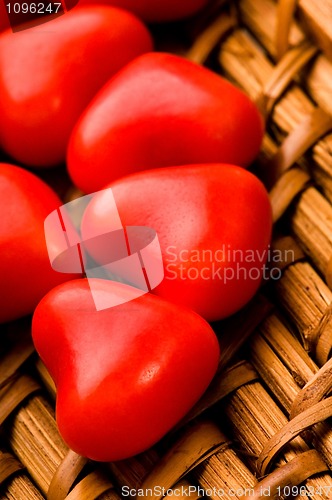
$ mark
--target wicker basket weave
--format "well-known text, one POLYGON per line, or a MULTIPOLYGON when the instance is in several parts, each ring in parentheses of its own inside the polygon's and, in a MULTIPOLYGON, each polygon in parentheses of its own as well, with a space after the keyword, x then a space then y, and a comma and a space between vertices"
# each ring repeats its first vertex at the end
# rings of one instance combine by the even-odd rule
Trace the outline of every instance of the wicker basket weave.
POLYGON ((255 169, 269 187, 275 222, 273 246, 284 254, 285 259, 279 263, 281 278, 270 280, 246 308, 230 319, 215 325, 221 344, 220 369, 205 395, 180 425, 153 449, 133 459, 111 464, 92 463, 68 450, 59 436, 54 418, 54 387, 45 369, 34 353, 29 334, 29 321, 24 320, 8 325, 2 337, 0 372, 0 422, 1 426, 0 479, 0 499, 88 500, 96 498, 118 500, 129 487, 148 498, 161 498, 164 490, 170 496, 197 498, 206 494, 222 499, 255 498, 293 498, 332 499, 332 396, 332 305, 332 132, 332 66, 325 27, 329 24, 322 18, 322 29, 313 22, 310 12, 323 5, 332 11, 332 0, 301 0, 296 11, 295 0, 280 0, 279 4, 269 0, 240 0, 236 2, 216 1, 197 19, 161 30, 160 47, 171 46, 173 50, 224 75, 254 99, 266 117, 267 134, 255 169), (182 34, 174 44, 174 30, 182 34), (326 55, 319 50, 317 43, 326 51, 326 55))

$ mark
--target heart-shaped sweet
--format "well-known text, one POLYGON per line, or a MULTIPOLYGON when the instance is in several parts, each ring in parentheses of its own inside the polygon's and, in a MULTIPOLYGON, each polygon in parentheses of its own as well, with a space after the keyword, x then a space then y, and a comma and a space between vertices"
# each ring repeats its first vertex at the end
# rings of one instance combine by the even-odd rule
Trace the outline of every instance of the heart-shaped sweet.
POLYGON ((149 294, 136 298, 135 289, 120 283, 94 279, 94 293, 107 300, 122 304, 97 312, 87 280, 81 279, 67 283, 54 289, 45 296, 37 307, 33 319, 33 338, 36 348, 49 370, 57 386, 57 399, 56 412, 59 429, 64 439, 71 448, 81 455, 100 461, 114 461, 134 455, 148 448, 156 442, 180 420, 205 390, 216 371, 219 355, 219 344, 211 327, 196 313, 149 294))
POLYGON ((68 145, 68 170, 75 184, 86 193, 94 192, 120 177, 142 170, 158 167, 217 162, 248 166, 258 153, 263 135, 263 120, 257 108, 244 93, 227 81, 208 70, 183 58, 165 53, 147 53, 133 60, 108 82, 91 102, 77 123, 68 145))
MULTIPOLYGON (((232 314, 245 305, 253 296, 260 285, 265 272, 264 265, 268 257, 272 225, 272 214, 268 195, 262 183, 253 174, 242 168, 230 165, 206 164, 150 170, 126 177, 107 186, 111 188, 120 218, 123 226, 147 226, 153 228, 158 236, 164 263, 165 278, 153 292, 165 298, 193 309, 209 321, 217 320, 232 314)), ((103 190, 95 196, 87 208, 82 221, 83 241, 95 236, 95 227, 102 233, 107 233, 113 214, 113 207, 108 202, 108 190, 103 190)), ((95 245, 93 255, 97 261, 104 262, 101 250, 95 245)))
MULTIPOLYGON (((39 178, 27 170, 11 164, 0 163, 0 192, 1 206, 0 229, 0 294, 1 298, 0 323, 7 322, 32 313, 37 304, 46 293, 57 285, 74 277, 81 277, 81 272, 76 269, 71 269, 73 273, 79 272, 79 274, 62 274, 55 271, 51 268, 44 235, 44 219, 51 211, 56 210, 61 206, 61 201, 53 190, 39 178)), ((53 248, 57 249, 56 241, 53 248)))
MULTIPOLYGON (((99 5, 89 5, 82 7, 78 7, 49 22, 46 26, 42 25, 14 34, 8 30, 0 34, 0 146, 10 155, 21 163, 35 167, 55 166, 65 160, 67 144, 71 131, 80 115, 99 89, 121 68, 131 60, 139 55, 152 49, 152 41, 147 29, 140 20, 130 13, 118 8, 99 5)), ((12 8, 21 4, 12 3, 12 8)))

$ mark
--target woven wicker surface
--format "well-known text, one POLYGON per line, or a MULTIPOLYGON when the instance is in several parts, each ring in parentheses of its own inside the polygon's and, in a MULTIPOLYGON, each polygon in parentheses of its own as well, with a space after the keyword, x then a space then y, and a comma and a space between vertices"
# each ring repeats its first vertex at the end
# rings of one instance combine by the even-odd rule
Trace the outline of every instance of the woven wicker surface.
POLYGON ((204 491, 216 498, 298 498, 331 499, 332 495, 332 399, 329 395, 332 388, 332 204, 332 62, 318 49, 306 28, 305 16, 316 0, 300 2, 300 22, 292 20, 297 14, 295 1, 241 0, 235 3, 216 1, 197 20, 154 29, 160 47, 175 51, 225 76, 241 88, 256 101, 266 118, 267 132, 255 170, 269 187, 275 222, 273 246, 285 255, 284 262, 279 262, 281 278, 269 280, 250 304, 233 318, 215 325, 221 344, 220 369, 205 395, 182 423, 151 450, 129 460, 112 464, 91 463, 68 450, 58 433, 54 417, 54 387, 45 369, 34 353, 29 334, 29 321, 23 320, 6 326, 2 338, 0 372, 0 422, 1 426, 0 481, 0 499, 11 499, 117 499, 130 487, 149 498, 161 498, 163 489, 180 497, 197 498, 204 491))

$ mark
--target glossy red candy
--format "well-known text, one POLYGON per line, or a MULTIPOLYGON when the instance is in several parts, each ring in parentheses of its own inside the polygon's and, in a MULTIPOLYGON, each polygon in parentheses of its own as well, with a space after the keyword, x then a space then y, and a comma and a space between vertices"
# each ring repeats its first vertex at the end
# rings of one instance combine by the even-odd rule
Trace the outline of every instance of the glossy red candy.
POLYGON ((9 30, 0 34, 0 146, 10 155, 21 163, 37 167, 53 166, 65 160, 66 149, 69 136, 76 121, 91 99, 107 80, 124 65, 137 56, 152 49, 151 37, 142 22, 130 13, 113 7, 93 6, 77 7, 64 15, 45 24, 14 34, 9 30))
POLYGON ((75 184, 86 193, 96 191, 115 179, 140 170, 156 167, 213 162, 224 162, 248 166, 258 153, 263 135, 263 121, 255 105, 239 90, 225 80, 206 69, 177 56, 160 53, 150 53, 142 56, 131 62, 106 85, 91 103, 80 119, 72 135, 68 152, 68 162, 69 172, 75 184))
POLYGON ((0 163, 0 191, 1 207, 0 230, 0 293, 1 299, 0 322, 9 321, 31 313, 44 295, 55 286, 73 277, 73 276, 56 272, 51 267, 47 251, 44 233, 44 220, 49 213, 61 206, 61 201, 53 191, 41 180, 31 173, 21 168, 8 164, 0 163))
POLYGON ((95 460, 112 461, 129 457, 150 447, 180 420, 205 390, 216 370, 219 356, 219 346, 214 332, 204 320, 193 312, 172 304, 150 294, 131 300, 133 289, 127 285, 103 280, 94 280, 94 291, 106 299, 122 297, 127 303, 96 312, 87 280, 76 280, 55 288, 39 304, 33 317, 33 338, 36 348, 49 370, 57 385, 57 400, 56 411, 58 427, 65 441, 75 452, 95 460))
MULTIPOLYGON (((263 185, 253 174, 242 168, 230 165, 206 164, 150 170, 126 177, 110 184, 123 226, 147 226, 153 228, 158 235, 164 262, 165 278, 153 292, 171 301, 191 308, 210 321, 221 319, 234 313, 246 304, 253 296, 260 285, 265 273, 264 265, 268 256, 272 224, 271 208, 268 195, 263 185)), ((101 191, 87 207, 82 223, 83 240, 93 237, 96 226, 101 234, 107 230, 113 209, 105 203, 105 191, 101 191)), ((101 255, 95 248, 94 257, 101 262, 101 255)))

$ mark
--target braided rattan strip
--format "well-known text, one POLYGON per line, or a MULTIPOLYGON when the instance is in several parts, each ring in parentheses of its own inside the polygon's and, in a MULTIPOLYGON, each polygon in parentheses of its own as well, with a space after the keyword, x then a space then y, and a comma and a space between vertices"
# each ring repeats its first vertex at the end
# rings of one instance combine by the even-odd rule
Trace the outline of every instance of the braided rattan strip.
POLYGON ((310 176, 300 168, 294 167, 285 172, 274 185, 270 192, 270 198, 273 214, 273 221, 277 222, 279 218, 283 215, 297 195, 303 191, 310 180, 310 176))
MULTIPOLYGON (((273 266, 283 270, 296 262, 301 261, 305 258, 304 253, 294 239, 290 236, 276 236, 272 242, 272 250, 278 252, 278 256, 279 255, 283 256, 281 260, 277 262, 273 262, 273 266)), ((267 263, 267 266, 271 266, 271 263, 267 263)))
MULTIPOLYGON (((102 494, 107 492, 113 489, 113 485, 107 477, 99 471, 95 471, 90 474, 77 484, 65 499, 70 500, 93 500, 99 498, 102 494)), ((108 498, 112 499, 116 500, 117 496, 115 492, 113 497, 112 492, 108 498)))
POLYGON ((238 498, 237 492, 249 491, 251 493, 257 483, 257 479, 245 464, 246 456, 241 460, 238 454, 231 448, 223 448, 220 452, 215 454, 193 470, 192 475, 201 488, 210 493, 213 498, 225 498, 228 500, 232 498, 238 498))
POLYGON ((1 485, 10 477, 14 474, 22 470, 22 466, 11 454, 7 453, 0 452, 0 485, 1 485))
POLYGON ((0 425, 4 422, 17 407, 29 396, 37 391, 41 389, 39 384, 31 377, 24 374, 12 382, 8 384, 5 388, 0 391, 0 425))
MULTIPOLYGON (((126 491, 131 488, 134 491, 139 491, 138 497, 144 496, 145 491, 141 488, 142 482, 147 475, 151 473, 155 465, 158 463, 159 457, 154 449, 151 449, 146 452, 138 456, 123 461, 111 463, 108 465, 113 473, 117 483, 122 487, 126 487, 126 491)), ((173 497, 175 496, 180 499, 189 497, 193 500, 199 497, 198 491, 186 478, 173 485, 169 492, 164 491, 168 493, 165 498, 173 497)), ((149 496, 153 496, 153 492, 149 492, 149 496)))
POLYGON ((15 472, 11 475, 9 475, 5 482, 1 486, 0 492, 0 496, 1 500, 43 500, 44 498, 40 492, 36 488, 31 481, 27 475, 20 469, 15 472))
MULTIPOLYGON (((220 449, 229 445, 229 441, 221 432, 216 425, 209 421, 203 421, 188 429, 186 433, 181 438, 167 453, 152 471, 145 479, 141 487, 144 490, 152 489, 152 492, 160 490, 155 490, 155 486, 160 486, 166 490, 170 488, 180 480, 187 473, 220 449)), ((151 495, 156 500, 160 500, 162 497, 162 493, 151 495)))
POLYGON ((299 16, 308 31, 313 36, 317 43, 325 53, 330 60, 332 60, 332 54, 331 45, 332 40, 331 27, 331 21, 332 17, 330 0, 321 0, 318 2, 315 0, 299 0, 299 16))
POLYGON ((331 345, 332 340, 330 322, 331 315, 330 304, 332 300, 332 294, 324 282, 307 262, 299 262, 288 268, 281 279, 276 284, 276 290, 279 302, 286 311, 289 317, 295 324, 302 338, 305 349, 314 353, 322 335, 325 335, 327 350, 331 345))
POLYGON ((228 34, 237 24, 236 19, 234 15, 227 15, 223 14, 215 20, 196 40, 186 55, 186 58, 199 64, 203 64, 205 62, 212 50, 224 36, 228 34))
POLYGON ((267 175, 266 181, 269 186, 273 186, 282 173, 288 169, 296 162, 316 143, 318 139, 327 134, 332 128, 332 117, 320 108, 317 108, 303 120, 301 124, 289 134, 282 144, 273 158, 268 163, 265 167, 267 175))
POLYGON ((325 326, 322 330, 318 337, 318 340, 316 346, 316 357, 317 361, 320 366, 327 362, 331 354, 332 348, 331 321, 330 323, 331 315, 331 310, 329 310, 328 313, 325 313, 324 318, 326 321, 325 326))
POLYGON ((276 56, 279 61, 282 58, 288 50, 289 46, 289 35, 292 23, 298 0, 279 0, 278 4, 277 21, 276 31, 275 35, 276 45, 276 56))
POLYGON ((327 396, 332 389, 332 357, 315 375, 306 385, 297 396, 293 402, 290 414, 291 419, 307 409, 327 396))
MULTIPOLYGON (((259 483, 255 488, 253 494, 249 496, 255 500, 267 496, 270 498, 280 498, 284 492, 292 492, 292 486, 294 491, 298 492, 299 490, 298 485, 302 483, 307 479, 316 474, 322 472, 327 471, 328 467, 316 450, 310 450, 303 453, 287 464, 275 470, 259 483)), ((304 497, 304 493, 299 495, 304 497)))
MULTIPOLYGON (((265 384, 278 402, 279 407, 282 407, 287 416, 290 412, 294 401, 304 385, 310 380, 318 370, 316 366, 287 328, 284 318, 273 315, 260 326, 260 334, 254 336, 250 343, 250 349, 249 353, 250 360, 265 384)), ((314 426, 303 437, 310 446, 314 445, 328 465, 332 467, 332 429, 328 423, 324 422, 314 426)))
MULTIPOLYGON (((255 383, 241 388, 230 398, 229 402, 225 405, 224 410, 220 415, 220 422, 224 421, 226 414, 228 423, 232 428, 235 436, 244 448, 245 452, 249 452, 252 455, 259 455, 268 441, 282 429, 287 425, 288 421, 276 403, 266 391, 261 384, 255 383)), ((308 447, 301 438, 297 437, 283 450, 283 454, 276 465, 280 466, 290 461, 304 452, 308 451, 308 447)), ((332 478, 328 473, 321 477, 313 477, 308 480, 307 484, 313 486, 316 492, 322 484, 332 486, 332 478)), ((246 462, 249 468, 253 471, 257 471, 256 456, 246 455, 246 462)), ((312 495, 315 500, 322 498, 318 495, 312 495)))
POLYGON ((291 441, 302 432, 315 424, 323 421, 332 416, 332 398, 328 398, 320 402, 307 409, 285 425, 281 430, 272 437, 264 447, 258 459, 257 464, 258 469, 263 476, 266 473, 277 454, 291 441))
POLYGON ((328 271, 329 262, 332 255, 332 206, 314 187, 310 187, 302 193, 295 206, 289 222, 292 231, 306 253, 324 277, 328 271))
POLYGON ((87 459, 80 456, 71 450, 69 450, 67 454, 59 466, 53 477, 48 490, 47 495, 47 500, 61 500, 65 499, 74 483, 88 461, 87 459))
POLYGON ((274 68, 271 73, 268 80, 264 84, 261 95, 256 99, 256 103, 266 118, 270 115, 273 107, 276 102, 291 83, 298 73, 310 60, 317 52, 317 48, 308 42, 306 41, 301 44, 288 51, 281 60, 274 68))

